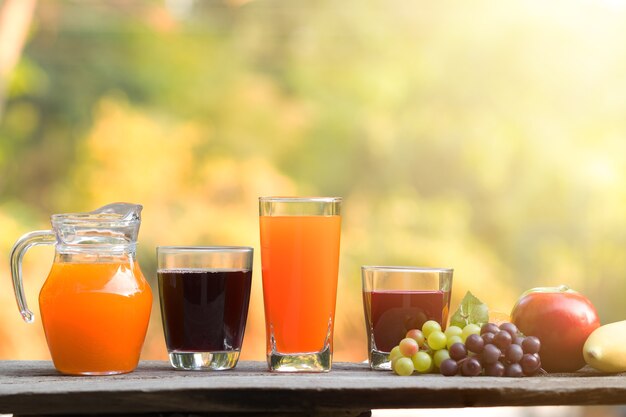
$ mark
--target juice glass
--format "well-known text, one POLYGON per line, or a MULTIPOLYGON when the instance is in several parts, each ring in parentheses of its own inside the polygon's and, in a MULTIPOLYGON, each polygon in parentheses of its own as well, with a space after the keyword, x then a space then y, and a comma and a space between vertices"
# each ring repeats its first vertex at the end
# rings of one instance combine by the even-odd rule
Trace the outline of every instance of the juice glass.
POLYGON ((369 363, 372 370, 390 370, 389 352, 405 337, 408 330, 421 328, 426 320, 435 320, 445 329, 448 319, 453 270, 445 268, 432 268, 389 266, 362 266, 363 299, 368 340, 369 363))
POLYGON ((340 214, 341 198, 331 197, 308 198, 262 197, 259 202, 262 269, 266 330, 266 349, 268 365, 271 371, 290 372, 330 372, 332 361, 334 320, 338 274, 341 219, 340 214))
POLYGON ((235 367, 239 357, 245 329, 250 296, 253 255, 253 249, 249 247, 185 247, 163 246, 157 248, 159 289, 162 318, 166 344, 172 366, 177 369, 190 370, 223 370, 235 367))

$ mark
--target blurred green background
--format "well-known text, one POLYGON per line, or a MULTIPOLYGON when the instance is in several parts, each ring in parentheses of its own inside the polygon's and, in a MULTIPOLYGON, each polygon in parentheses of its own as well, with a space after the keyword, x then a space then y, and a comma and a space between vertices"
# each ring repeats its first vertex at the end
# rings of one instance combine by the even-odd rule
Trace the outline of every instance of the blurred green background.
MULTIPOLYGON (((605 323, 626 318, 626 53, 626 3, 616 0, 471 2, 391 0, 293 1, 262 0, 74 1, 41 0, 36 3, 25 44, 16 65, 3 77, 0 135, 0 358, 49 359, 42 328, 23 324, 13 302, 7 256, 14 241, 26 231, 49 228, 50 214, 91 210, 113 201, 131 201, 145 205, 138 256, 143 270, 155 289, 155 245, 251 245, 259 251, 257 197, 263 195, 337 195, 345 198, 334 359, 357 361, 366 359, 366 341, 361 301, 360 264, 388 264, 455 267, 452 309, 469 289, 496 311, 508 313, 521 292, 535 286, 566 284, 590 297, 605 323)), ((264 359, 264 334, 260 266, 257 252, 252 301, 242 358, 264 359)), ((37 296, 52 261, 51 248, 36 248, 26 256, 25 271, 29 303, 36 310, 37 296)), ((164 359, 166 355, 156 301, 143 359, 164 359)))

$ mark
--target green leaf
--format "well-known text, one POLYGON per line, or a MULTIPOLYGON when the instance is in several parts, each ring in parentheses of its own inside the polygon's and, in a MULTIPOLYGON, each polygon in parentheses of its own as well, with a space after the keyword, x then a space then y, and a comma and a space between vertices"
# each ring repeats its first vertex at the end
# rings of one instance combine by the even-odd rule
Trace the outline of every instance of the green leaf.
POLYGON ((487 323, 489 319, 489 311, 487 305, 482 302, 469 291, 468 291, 461 302, 458 309, 452 316, 449 324, 463 328, 468 324, 474 324, 481 325, 487 323))

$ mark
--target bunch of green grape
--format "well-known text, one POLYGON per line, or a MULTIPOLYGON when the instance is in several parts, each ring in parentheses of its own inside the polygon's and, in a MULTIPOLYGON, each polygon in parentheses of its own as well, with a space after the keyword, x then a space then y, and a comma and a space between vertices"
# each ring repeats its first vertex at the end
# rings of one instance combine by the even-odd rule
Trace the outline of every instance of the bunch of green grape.
POLYGON ((466 376, 503 376, 512 377, 531 376, 542 372, 539 354, 541 344, 539 339, 532 336, 526 337, 518 331, 517 327, 511 323, 503 323, 499 325, 487 323, 481 327, 476 324, 468 324, 462 328, 454 325, 450 326, 443 332, 440 325, 435 321, 427 321, 422 328, 409 330, 403 340, 389 353, 393 371, 400 376, 412 375, 416 371, 420 373, 439 372, 445 376, 461 375, 466 376))
POLYGON ((404 339, 395 347, 391 350, 389 358, 392 363, 392 369, 397 375, 406 376, 411 375, 416 371, 420 373, 426 373, 438 371, 443 361, 450 359, 449 348, 456 343, 464 344, 467 338, 472 334, 480 335, 481 327, 475 324, 469 324, 462 328, 455 326, 449 326, 444 333, 439 323, 433 320, 424 322, 422 329, 413 329, 408 331, 404 339))

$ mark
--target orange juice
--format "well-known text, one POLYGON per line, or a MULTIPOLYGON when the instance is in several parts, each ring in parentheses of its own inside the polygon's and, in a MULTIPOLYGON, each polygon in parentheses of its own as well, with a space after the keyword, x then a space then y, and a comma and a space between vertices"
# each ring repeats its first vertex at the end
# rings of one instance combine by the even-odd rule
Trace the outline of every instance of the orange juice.
POLYGON ((260 222, 263 286, 266 321, 267 341, 268 355, 272 349, 271 335, 275 343, 275 350, 281 353, 319 352, 326 348, 324 345, 327 340, 332 352, 332 333, 333 329, 337 286, 341 219, 340 215, 318 216, 262 216, 260 222))
POLYGON ((137 262, 86 263, 55 262, 41 291, 39 299, 43 325, 54 365, 60 372, 68 374, 111 374, 129 372, 136 368, 148 325, 152 301, 151 289, 143 276, 137 262))

